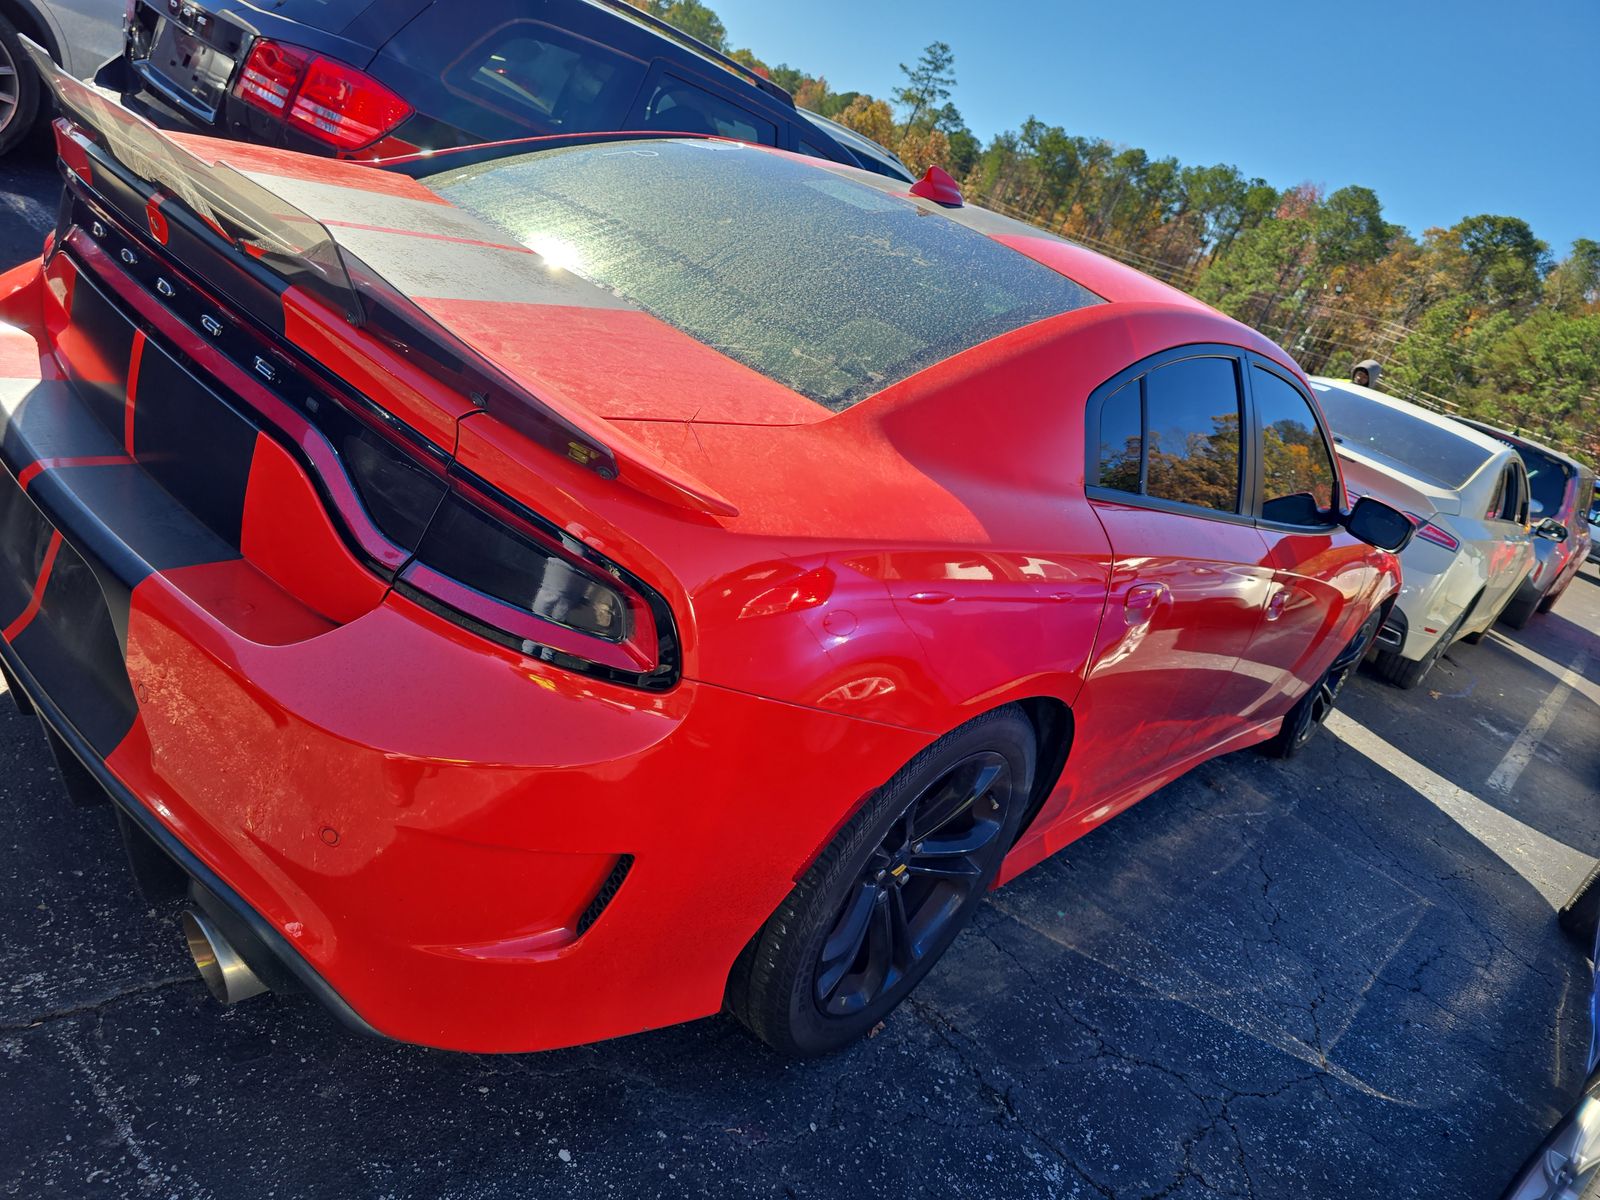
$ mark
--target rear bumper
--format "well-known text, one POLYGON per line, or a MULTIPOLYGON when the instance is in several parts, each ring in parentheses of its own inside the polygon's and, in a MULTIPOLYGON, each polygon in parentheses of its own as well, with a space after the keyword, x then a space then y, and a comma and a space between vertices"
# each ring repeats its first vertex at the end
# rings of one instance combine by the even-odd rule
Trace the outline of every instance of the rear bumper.
MULTIPOLYGON (((189 881, 192 890, 225 928, 260 977, 280 987, 285 980, 313 995, 346 1028, 367 1036, 379 1036, 261 914, 167 828, 139 797, 120 782, 28 671, 14 650, 0 639, 0 674, 20 711, 39 716, 70 791, 80 782, 98 788, 140 835, 152 845, 189 881), (63 750, 72 757, 64 761, 63 750)), ((130 845, 130 855, 140 852, 130 845)))
MULTIPOLYGON (((78 345, 71 334, 96 310, 80 305, 67 325, 0 324, 0 653, 21 692, 117 805, 303 983, 351 1025, 410 1042, 469 1051, 525 1051, 598 1040, 715 1013, 734 959, 848 811, 932 739, 922 735, 685 680, 667 693, 647 693, 567 673, 489 643, 389 592, 340 547, 305 473, 264 435, 227 432, 251 414, 216 397, 200 459, 182 448, 204 406, 173 415, 181 378, 126 399, 127 355, 110 333, 78 345)), ((0 278, 0 314, 13 321, 45 301, 5 288, 48 286, 0 278)), ((132 374, 147 382, 158 342, 152 336, 132 374)))

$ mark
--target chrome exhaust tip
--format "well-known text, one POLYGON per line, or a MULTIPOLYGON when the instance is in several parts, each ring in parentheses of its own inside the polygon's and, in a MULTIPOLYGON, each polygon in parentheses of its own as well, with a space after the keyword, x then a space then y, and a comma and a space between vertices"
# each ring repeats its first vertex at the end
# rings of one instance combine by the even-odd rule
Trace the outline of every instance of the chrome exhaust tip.
POLYGON ((182 912, 181 923, 189 952, 202 979, 213 996, 224 1005, 232 1005, 268 990, 226 939, 202 913, 192 908, 182 912))

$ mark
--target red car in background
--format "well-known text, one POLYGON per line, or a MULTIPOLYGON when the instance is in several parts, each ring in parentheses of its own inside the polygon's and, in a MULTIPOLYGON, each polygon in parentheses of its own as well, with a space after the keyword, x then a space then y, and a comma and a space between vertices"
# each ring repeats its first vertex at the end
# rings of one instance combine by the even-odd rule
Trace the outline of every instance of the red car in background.
POLYGON ((730 1009, 772 1046, 803 1054, 836 1048, 882 1019, 938 960, 983 895, 1206 758, 1255 743, 1290 754, 1313 732, 1384 618, 1410 523, 1375 501, 1347 509, 1326 430, 1300 370, 1270 341, 1162 284, 1033 229, 854 168, 717 139, 620 137, 467 150, 385 171, 156 131, 41 63, 70 115, 57 126, 68 191, 43 259, 0 278, 0 660, 15 698, 39 711, 70 785, 113 798, 145 881, 186 886, 190 940, 207 981, 227 1000, 267 986, 308 988, 350 1024, 411 1042, 474 1051, 527 1051, 606 1038, 730 1009))

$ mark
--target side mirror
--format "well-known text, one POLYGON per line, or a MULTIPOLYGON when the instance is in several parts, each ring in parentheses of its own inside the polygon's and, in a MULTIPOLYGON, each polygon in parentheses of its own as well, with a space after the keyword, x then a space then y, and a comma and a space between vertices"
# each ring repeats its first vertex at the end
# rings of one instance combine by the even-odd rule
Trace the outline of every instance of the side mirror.
POLYGON ((1570 532, 1566 526, 1552 518, 1548 518, 1538 524, 1534 531, 1536 535, 1559 543, 1568 540, 1570 532))
POLYGON ((1401 511, 1371 497, 1361 497, 1342 521, 1347 530, 1358 539, 1378 548, 1398 553, 1408 545, 1414 533, 1414 525, 1401 511))

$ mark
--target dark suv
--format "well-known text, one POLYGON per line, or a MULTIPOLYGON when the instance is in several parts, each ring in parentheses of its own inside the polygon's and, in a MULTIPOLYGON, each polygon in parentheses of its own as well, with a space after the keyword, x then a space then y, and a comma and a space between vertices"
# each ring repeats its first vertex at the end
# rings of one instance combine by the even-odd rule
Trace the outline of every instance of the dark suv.
POLYGON ((748 68, 618 0, 253 0, 135 0, 129 20, 125 55, 102 70, 95 81, 122 93, 126 104, 165 126, 339 157, 377 159, 439 148, 548 135, 651 129, 724 136, 856 165, 895 178, 912 178, 894 154, 796 107, 789 93, 748 68))
POLYGON ((1523 628, 1535 613, 1550 611, 1592 550, 1587 510, 1595 494, 1595 471, 1563 453, 1479 421, 1457 417, 1461 421, 1516 449, 1528 472, 1531 497, 1530 510, 1535 532, 1536 565, 1503 611, 1501 619, 1514 628, 1523 628))

